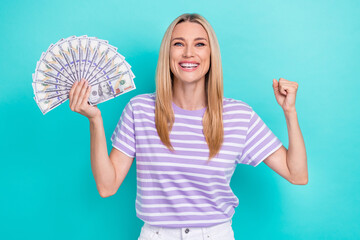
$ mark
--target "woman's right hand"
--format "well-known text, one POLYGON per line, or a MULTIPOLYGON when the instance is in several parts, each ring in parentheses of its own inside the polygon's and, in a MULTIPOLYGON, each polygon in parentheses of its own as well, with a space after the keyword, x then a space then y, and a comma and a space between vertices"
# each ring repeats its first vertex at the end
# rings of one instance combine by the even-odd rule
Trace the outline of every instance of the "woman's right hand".
POLYGON ((85 116, 90 120, 99 116, 101 116, 101 113, 97 106, 92 106, 88 103, 88 99, 90 94, 91 88, 92 87, 88 85, 88 81, 82 78, 80 82, 76 81, 73 85, 71 89, 69 94, 70 108, 73 111, 81 114, 85 116))

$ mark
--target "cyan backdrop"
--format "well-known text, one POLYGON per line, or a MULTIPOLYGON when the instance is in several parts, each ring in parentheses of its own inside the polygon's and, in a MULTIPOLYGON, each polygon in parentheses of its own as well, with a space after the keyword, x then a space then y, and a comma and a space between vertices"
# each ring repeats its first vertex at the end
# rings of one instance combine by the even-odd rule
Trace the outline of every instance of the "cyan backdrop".
POLYGON ((117 194, 108 198, 101 198, 97 191, 90 164, 89 125, 86 118, 71 111, 67 102, 43 116, 33 99, 32 74, 42 52, 60 39, 73 35, 86 35, 108 40, 130 63, 135 74, 136 90, 99 105, 103 118, 109 152, 111 148, 110 137, 128 100, 135 95, 156 91, 154 77, 160 43, 167 26, 179 15, 186 12, 198 12, 208 19, 217 34, 221 49, 224 73, 224 96, 242 100, 249 103, 288 148, 287 128, 284 115, 273 94, 272 79, 281 77, 299 83, 296 104, 300 125, 306 144, 310 182, 306 185, 292 185, 263 163, 257 167, 238 165, 231 182, 232 187, 240 202, 232 219, 236 239, 360 239, 360 198, 358 173, 360 172, 359 120, 360 18, 360 1, 295 1, 291 0, 237 1, 121 1, 101 0, 75 1, 65 0, 61 1, 3 1, 0 7, 0 64, 1 68, 0 101, 1 164, 0 169, 1 194, 0 201, 0 239, 137 239, 143 222, 136 217, 135 208, 136 186, 135 161, 117 194))

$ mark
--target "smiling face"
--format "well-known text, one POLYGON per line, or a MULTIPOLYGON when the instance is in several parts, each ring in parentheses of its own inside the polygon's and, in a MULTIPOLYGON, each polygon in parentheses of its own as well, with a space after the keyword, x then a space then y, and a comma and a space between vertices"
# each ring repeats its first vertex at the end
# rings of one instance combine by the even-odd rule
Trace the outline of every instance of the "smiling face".
POLYGON ((175 26, 172 33, 170 45, 170 67, 171 71, 174 75, 174 80, 178 80, 189 83, 205 80, 205 76, 209 69, 210 65, 210 50, 209 39, 206 31, 202 25, 192 22, 181 22, 175 26))

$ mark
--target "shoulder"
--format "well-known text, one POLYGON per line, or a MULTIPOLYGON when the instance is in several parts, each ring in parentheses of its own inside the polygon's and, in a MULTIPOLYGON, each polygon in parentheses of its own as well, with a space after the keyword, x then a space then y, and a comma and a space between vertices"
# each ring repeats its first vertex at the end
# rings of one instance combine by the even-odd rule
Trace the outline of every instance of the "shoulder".
POLYGON ((223 107, 225 114, 226 112, 237 111, 241 111, 251 113, 252 111, 252 107, 248 104, 245 102, 241 100, 239 100, 232 98, 228 98, 224 97, 223 100, 223 107))
POLYGON ((140 94, 135 96, 131 98, 129 102, 133 104, 134 103, 147 101, 145 102, 155 102, 155 93, 143 93, 145 94, 140 94))
POLYGON ((143 93, 145 94, 140 94, 135 96, 130 99, 128 103, 128 107, 132 110, 145 110, 154 109, 155 103, 155 93, 143 93))

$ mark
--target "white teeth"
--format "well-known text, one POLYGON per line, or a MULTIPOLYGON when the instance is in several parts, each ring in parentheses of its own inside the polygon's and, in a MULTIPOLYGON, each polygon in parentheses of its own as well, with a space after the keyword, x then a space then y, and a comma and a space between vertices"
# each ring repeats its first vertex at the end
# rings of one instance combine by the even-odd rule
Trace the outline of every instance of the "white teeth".
POLYGON ((200 64, 188 63, 181 63, 180 66, 186 68, 194 68, 198 66, 200 64))

